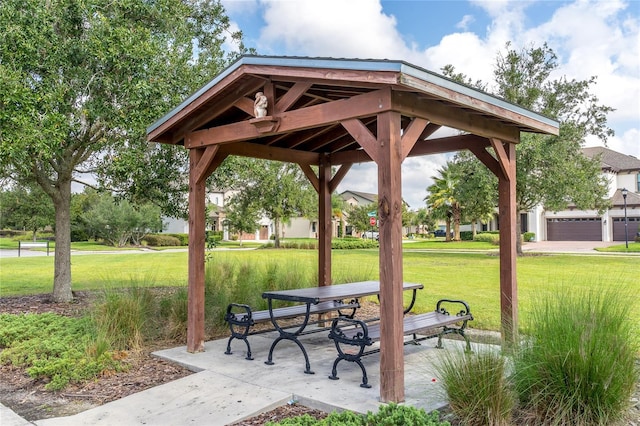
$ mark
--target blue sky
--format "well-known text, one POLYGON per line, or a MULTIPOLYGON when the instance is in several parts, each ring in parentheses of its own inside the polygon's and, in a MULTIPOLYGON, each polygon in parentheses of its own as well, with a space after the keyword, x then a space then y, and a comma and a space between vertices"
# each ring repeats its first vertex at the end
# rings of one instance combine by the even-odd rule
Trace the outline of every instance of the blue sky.
MULTIPOLYGON (((389 59, 403 60, 439 73, 444 65, 451 64, 474 80, 480 80, 491 84, 493 64, 499 52, 503 52, 507 40, 518 50, 532 45, 539 46, 546 42, 558 56, 559 67, 556 77, 584 80, 596 75, 597 83, 592 90, 599 98, 601 103, 617 109, 607 119, 615 134, 606 144, 609 148, 640 158, 640 1, 606 0, 547 1, 507 0, 436 1, 398 0, 222 0, 234 27, 244 33, 246 44, 264 55, 389 59)), ((422 207, 427 187, 447 158, 444 154, 407 159, 403 165, 403 197, 412 208, 422 207)), ((376 193, 376 167, 369 164, 352 169, 338 189, 376 193)), ((586 146, 603 145, 598 139, 587 139, 586 146)))

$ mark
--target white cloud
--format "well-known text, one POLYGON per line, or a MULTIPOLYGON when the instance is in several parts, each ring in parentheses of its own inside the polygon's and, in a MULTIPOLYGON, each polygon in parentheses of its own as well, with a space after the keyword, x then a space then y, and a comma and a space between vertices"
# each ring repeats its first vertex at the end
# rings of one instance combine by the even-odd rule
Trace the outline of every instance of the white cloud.
MULTIPOLYGON (((620 135, 616 135, 608 140, 607 147, 613 150, 640 158, 640 131, 636 128, 632 128, 620 135)), ((584 146, 605 146, 597 137, 588 137, 584 146)))
POLYGON ((456 24, 456 28, 458 28, 464 31, 468 29, 469 25, 475 21, 475 18, 471 15, 466 14, 468 15, 464 15, 462 19, 456 24))
POLYGON ((345 57, 354 58, 401 59, 406 56, 406 45, 396 28, 396 21, 394 17, 384 14, 379 1, 363 0, 326 0, 324 1, 274 1, 264 2, 264 17, 266 24, 262 31, 258 48, 260 52, 269 51, 273 45, 283 45, 288 55, 345 57))

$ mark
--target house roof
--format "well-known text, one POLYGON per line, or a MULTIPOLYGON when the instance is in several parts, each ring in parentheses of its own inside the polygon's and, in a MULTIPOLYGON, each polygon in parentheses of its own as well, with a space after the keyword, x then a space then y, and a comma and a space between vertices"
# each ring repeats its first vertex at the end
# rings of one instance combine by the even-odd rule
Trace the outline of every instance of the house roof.
POLYGON ((617 173, 624 171, 627 172, 631 172, 640 171, 640 159, 633 156, 620 153, 605 147, 589 147, 581 149, 585 155, 590 158, 599 158, 603 170, 608 170, 617 173))
MULTIPOLYGON (((377 114, 387 111, 401 112, 403 129, 416 116, 428 122, 422 141, 443 125, 486 138, 498 138, 504 141, 518 143, 520 132, 558 134, 558 122, 491 95, 403 61, 259 56, 243 56, 177 107, 147 128, 148 141, 183 145, 187 147, 244 142, 276 149, 281 148, 316 154, 340 154, 361 150, 360 146, 341 124, 350 119, 358 119, 375 135, 377 114), (253 112, 254 95, 261 90, 272 99, 269 106, 270 121, 255 118, 253 112), (188 138, 197 134, 197 141, 188 138)), ((449 144, 439 152, 457 150, 449 144)), ((343 161, 360 161, 359 157, 352 156, 343 161)))
POLYGON ((353 191, 351 190, 344 190, 340 195, 344 198, 345 194, 351 194, 364 199, 371 202, 372 203, 376 202, 378 197, 378 194, 369 193, 353 191))

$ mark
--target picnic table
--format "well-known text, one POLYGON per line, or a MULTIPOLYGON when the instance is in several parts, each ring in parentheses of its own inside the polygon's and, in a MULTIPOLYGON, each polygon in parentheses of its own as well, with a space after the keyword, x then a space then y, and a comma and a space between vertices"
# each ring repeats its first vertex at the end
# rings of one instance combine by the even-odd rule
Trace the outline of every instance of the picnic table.
MULTIPOLYGON (((268 365, 273 365, 273 352, 278 343, 283 340, 293 341, 302 351, 305 361, 305 374, 313 374, 307 352, 299 338, 303 333, 308 323, 312 311, 311 307, 322 302, 350 299, 355 302, 364 297, 378 295, 380 291, 380 281, 364 281, 345 284, 289 290, 269 291, 263 293, 262 298, 267 299, 271 321, 279 335, 271 345, 266 363, 268 365), (273 304, 274 300, 294 302, 307 305, 302 324, 293 331, 287 331, 286 326, 280 324, 281 318, 273 314, 274 310, 273 304)), ((411 310, 415 302, 417 290, 423 288, 423 284, 415 283, 403 283, 403 291, 412 291, 412 299, 409 305, 405 310, 405 314, 411 310)))

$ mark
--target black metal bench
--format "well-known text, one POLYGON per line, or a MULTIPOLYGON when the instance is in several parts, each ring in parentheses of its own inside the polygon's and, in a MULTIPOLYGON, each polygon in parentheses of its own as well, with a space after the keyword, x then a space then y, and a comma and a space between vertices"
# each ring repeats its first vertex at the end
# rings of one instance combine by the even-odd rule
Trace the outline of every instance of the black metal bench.
MULTIPOLYGON (((422 314, 405 316, 403 320, 403 335, 412 335, 412 339, 406 341, 405 344, 412 343, 416 344, 420 341, 438 336, 437 348, 442 348, 442 336, 449 334, 457 334, 463 337, 466 343, 466 350, 471 351, 470 342, 465 333, 468 320, 474 320, 467 303, 461 300, 442 299, 437 302, 435 311, 422 314), (455 315, 451 315, 445 307, 449 304, 460 305, 460 309, 455 315)), ((370 388, 366 370, 361 360, 364 356, 379 352, 379 348, 366 351, 367 347, 380 340, 380 322, 368 325, 362 321, 350 318, 334 318, 329 336, 334 341, 338 354, 333 364, 332 372, 329 378, 338 381, 337 370, 338 363, 343 360, 355 363, 362 369, 363 377, 361 387, 370 388), (357 347, 357 351, 353 351, 353 346, 357 347)))
MULTIPOLYGON (((310 314, 323 314, 336 311, 340 317, 352 318, 360 304, 354 300, 349 302, 335 301, 325 301, 314 304, 302 304, 286 307, 277 308, 270 310, 253 311, 249 305, 233 303, 228 305, 227 311, 224 319, 228 323, 231 334, 227 344, 225 354, 232 355, 231 342, 235 339, 241 340, 245 342, 247 349, 246 359, 253 360, 250 344, 247 336, 269 332, 278 329, 277 325, 259 330, 252 330, 256 324, 277 320, 295 319, 302 316, 307 320, 304 325, 321 323, 326 320, 307 321, 310 314), (346 314, 341 311, 351 311, 346 314)), ((307 331, 300 334, 308 334, 326 330, 327 327, 307 331)), ((302 324, 296 323, 290 327, 296 327, 302 324)))

